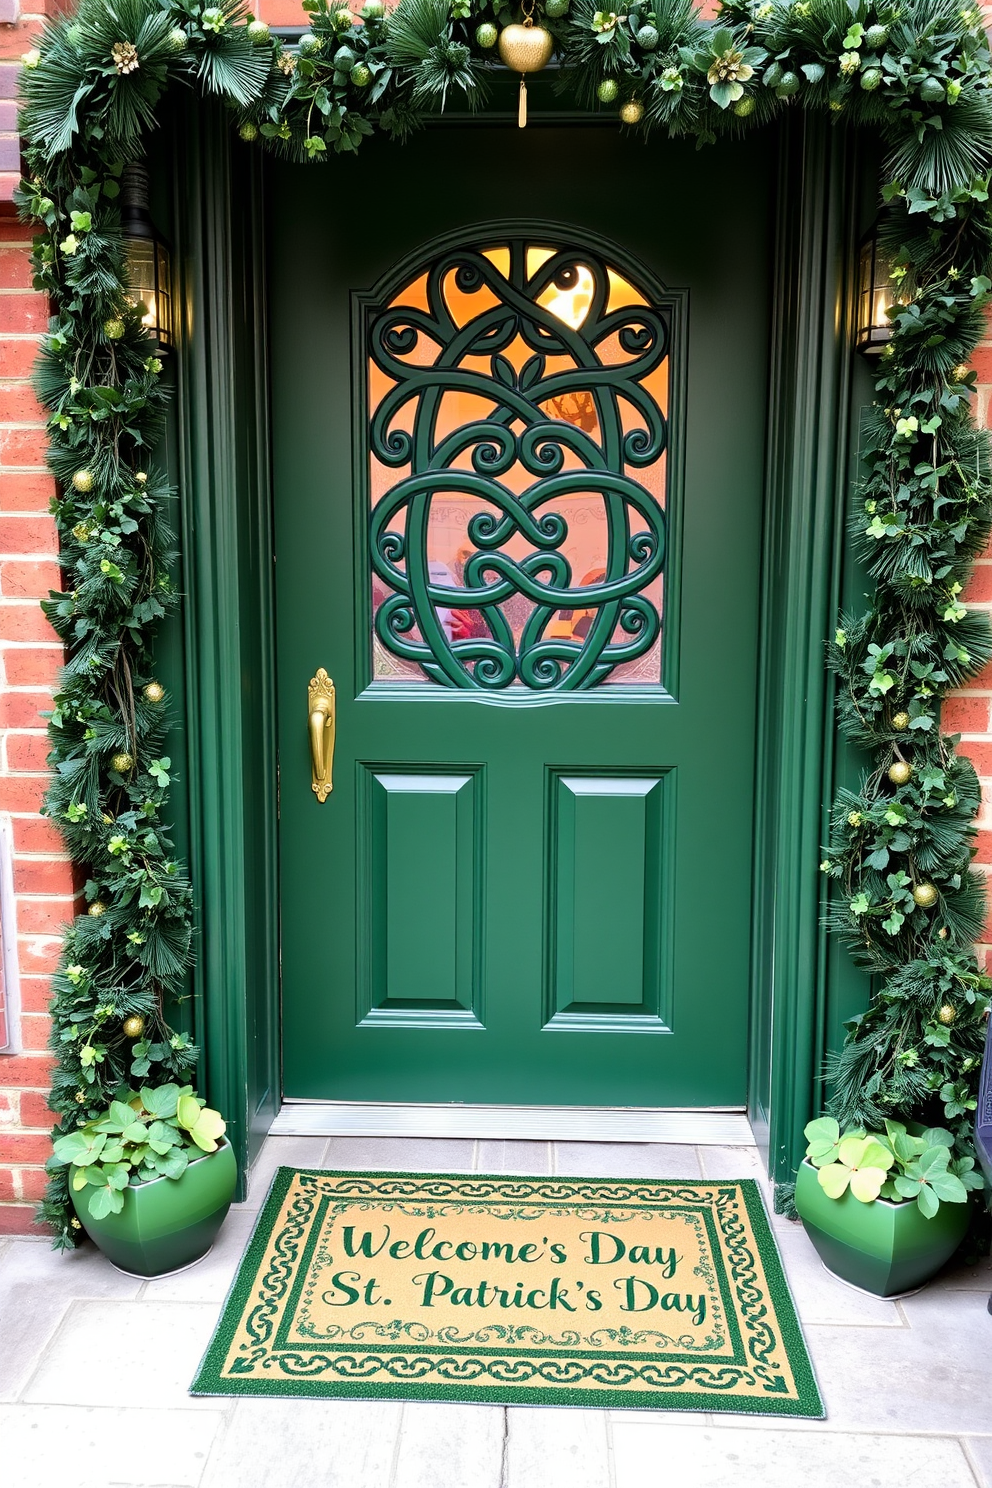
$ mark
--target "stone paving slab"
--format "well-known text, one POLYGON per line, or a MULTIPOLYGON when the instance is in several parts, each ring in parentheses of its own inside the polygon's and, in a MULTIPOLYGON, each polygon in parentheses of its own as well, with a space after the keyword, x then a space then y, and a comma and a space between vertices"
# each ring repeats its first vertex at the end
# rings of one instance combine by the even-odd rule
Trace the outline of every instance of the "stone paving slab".
POLYGON ((150 1402, 163 1409, 217 1411, 216 1401, 189 1396, 189 1385, 216 1324, 218 1309, 213 1303, 84 1301, 71 1304, 21 1397, 27 1402, 52 1404, 142 1406, 150 1402))
POLYGON ((398 1403, 376 1403, 247 1399, 236 1402, 223 1429, 217 1436, 199 1488, 336 1488, 389 1488, 404 1407, 398 1403))
POLYGON ((78 1488, 147 1488, 199 1488, 211 1442, 223 1419, 219 1413, 112 1407, 95 1408, 45 1405, 0 1406, 0 1476, 5 1488, 53 1488, 58 1483, 78 1488))
POLYGON ((962 1445, 954 1439, 836 1434, 809 1432, 801 1435, 769 1425, 759 1433, 728 1427, 692 1427, 637 1423, 613 1425, 614 1488, 729 1488, 796 1488, 797 1483, 813 1488, 975 1488, 975 1479, 962 1445))

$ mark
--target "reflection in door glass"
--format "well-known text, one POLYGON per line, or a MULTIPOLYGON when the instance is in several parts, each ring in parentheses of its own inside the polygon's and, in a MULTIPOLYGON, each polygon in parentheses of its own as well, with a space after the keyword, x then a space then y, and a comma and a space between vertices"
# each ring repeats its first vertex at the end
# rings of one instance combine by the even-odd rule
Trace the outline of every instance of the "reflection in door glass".
POLYGON ((665 315, 627 275, 594 250, 515 239, 450 248, 368 318, 373 679, 517 694, 660 682, 669 388, 669 328, 665 315))

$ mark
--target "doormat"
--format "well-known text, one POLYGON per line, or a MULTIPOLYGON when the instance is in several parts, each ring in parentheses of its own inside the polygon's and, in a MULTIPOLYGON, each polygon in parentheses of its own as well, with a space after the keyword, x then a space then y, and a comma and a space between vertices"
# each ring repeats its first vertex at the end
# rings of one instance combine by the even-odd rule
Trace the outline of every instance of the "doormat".
POLYGON ((191 1394, 413 1400, 721 1411, 820 1418, 823 1405, 755 1180, 711 1182, 322 1171, 279 1168, 191 1394))

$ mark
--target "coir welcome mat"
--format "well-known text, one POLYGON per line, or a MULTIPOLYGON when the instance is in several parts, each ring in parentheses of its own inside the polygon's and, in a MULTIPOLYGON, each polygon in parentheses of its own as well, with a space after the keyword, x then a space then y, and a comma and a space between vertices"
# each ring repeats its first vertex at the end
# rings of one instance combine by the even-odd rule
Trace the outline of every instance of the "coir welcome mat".
POLYGON ((195 1395, 259 1395, 467 1401, 509 1404, 646 1407, 820 1417, 822 1403, 755 1181, 710 1182, 320 1171, 279 1169, 192 1390, 195 1395))

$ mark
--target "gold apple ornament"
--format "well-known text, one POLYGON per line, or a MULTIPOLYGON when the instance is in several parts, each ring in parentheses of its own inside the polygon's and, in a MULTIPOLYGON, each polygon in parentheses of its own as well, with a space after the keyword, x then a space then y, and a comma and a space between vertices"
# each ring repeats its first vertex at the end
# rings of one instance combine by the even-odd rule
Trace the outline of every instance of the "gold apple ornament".
POLYGON ((522 24, 511 24, 502 30, 499 37, 499 51, 502 60, 507 67, 520 74, 520 82, 518 112, 518 127, 525 128, 527 120, 526 74, 542 70, 551 59, 554 43, 551 34, 542 26, 535 23, 533 17, 535 0, 526 0, 523 7, 524 17, 522 24))

